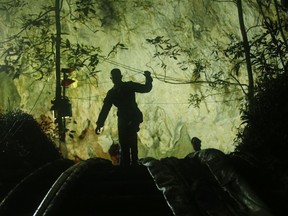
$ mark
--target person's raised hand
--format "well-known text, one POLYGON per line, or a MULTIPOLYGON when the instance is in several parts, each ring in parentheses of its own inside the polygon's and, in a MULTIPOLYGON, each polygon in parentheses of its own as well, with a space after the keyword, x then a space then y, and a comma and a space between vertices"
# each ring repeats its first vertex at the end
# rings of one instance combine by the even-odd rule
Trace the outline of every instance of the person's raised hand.
POLYGON ((147 76, 151 76, 151 73, 148 71, 144 71, 144 75, 147 76))
POLYGON ((98 136, 101 132, 102 130, 102 127, 97 126, 95 130, 95 132, 98 136))

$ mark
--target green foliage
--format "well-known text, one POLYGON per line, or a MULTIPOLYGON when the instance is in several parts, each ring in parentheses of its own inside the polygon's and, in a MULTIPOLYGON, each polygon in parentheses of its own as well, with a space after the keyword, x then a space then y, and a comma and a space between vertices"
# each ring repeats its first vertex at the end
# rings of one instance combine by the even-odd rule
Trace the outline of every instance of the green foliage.
POLYGON ((98 65, 99 61, 99 55, 101 51, 100 47, 96 47, 91 45, 87 45, 76 43, 78 44, 72 44, 69 39, 66 39, 66 43, 62 43, 61 47, 62 53, 61 57, 65 59, 66 59, 68 67, 73 68, 79 69, 84 68, 90 72, 91 73, 95 72, 96 70, 96 66, 98 65))
POLYGON ((113 56, 117 54, 118 50, 128 50, 128 48, 122 43, 119 42, 115 45, 114 45, 112 49, 107 56, 108 57, 113 56))
POLYGON ((285 25, 283 25, 284 17, 287 16, 285 11, 281 11, 280 5, 275 6, 271 1, 258 1, 259 10, 263 17, 263 30, 262 34, 255 35, 250 41, 251 47, 251 57, 254 70, 257 81, 255 87, 255 103, 253 107, 249 109, 247 104, 242 110, 242 120, 245 127, 238 132, 236 143, 236 150, 244 153, 251 154, 264 164, 267 169, 275 170, 282 169, 283 164, 287 164, 288 145, 287 134, 288 129, 286 124, 288 117, 288 107, 287 103, 288 87, 287 54, 288 56, 287 41, 285 35, 283 34, 285 25), (276 16, 269 16, 268 11, 275 10, 276 16))
POLYGON ((95 0, 80 0, 76 1, 76 7, 75 11, 77 15, 77 18, 76 16, 75 20, 83 22, 85 22, 91 19, 96 17, 95 2, 95 0))
MULTIPOLYGON (((165 39, 164 36, 157 36, 157 37, 150 39, 146 39, 147 42, 155 47, 155 52, 153 56, 153 58, 156 58, 160 60, 161 62, 161 68, 165 71, 166 71, 167 65, 165 61, 166 61, 166 58, 177 60, 177 58, 180 54, 181 50, 177 43, 175 44, 171 43, 170 39, 165 39)), ((186 70, 185 68, 183 69, 181 65, 180 67, 182 70, 186 70)))
POLYGON ((231 60, 231 61, 234 65, 232 73, 234 73, 236 76, 237 78, 240 74, 240 69, 241 65, 245 64, 245 56, 244 52, 245 52, 243 44, 243 41, 241 41, 237 40, 235 35, 231 34, 229 34, 230 43, 227 48, 223 50, 224 55, 231 60))
MULTIPOLYGON (((281 74, 285 72, 287 63, 288 51, 287 41, 283 33, 285 31, 285 24, 284 20, 288 18, 284 9, 284 12, 282 8, 275 9, 275 6, 272 1, 268 0, 269 1, 258 1, 259 11, 262 16, 262 24, 254 27, 259 29, 259 33, 250 38, 249 42, 250 44, 250 50, 251 62, 253 67, 256 80, 260 80, 267 77, 275 77, 275 75, 281 74), (270 11, 276 11, 274 12, 280 16, 276 19, 270 11)), ((228 47, 225 51, 225 55, 229 57, 233 61, 237 62, 239 64, 245 64, 244 57, 244 50, 242 41, 237 41, 233 35, 230 37, 231 41, 228 47)), ((235 68, 240 68, 238 64, 238 67, 236 65, 235 68)), ((240 70, 236 70, 236 73, 240 70)))
MULTIPOLYGON (((193 64, 193 68, 194 79, 199 79, 201 72, 202 74, 205 70, 206 66, 203 59, 190 59, 189 57, 191 54, 192 50, 190 49, 182 49, 179 44, 175 43, 172 43, 170 39, 163 38, 165 37, 163 36, 158 36, 156 37, 151 39, 147 39, 145 40, 155 48, 155 52, 153 56, 153 58, 160 60, 161 64, 161 67, 164 71, 166 75, 166 73, 167 68, 168 64, 167 62, 171 60, 176 62, 176 64, 180 70, 184 72, 191 68, 193 64), (186 59, 184 60, 181 59, 186 59)), ((169 82, 169 78, 165 76, 165 80, 169 82)), ((172 83, 174 81, 172 80, 171 80, 172 83)), ((181 82, 178 83, 181 84, 181 82)))
MULTIPOLYGON (((28 74, 36 79, 42 79, 46 76, 50 76, 55 70, 55 45, 56 41, 55 28, 55 14, 53 5, 43 5, 42 10, 37 13, 29 13, 21 16, 21 24, 19 32, 9 37, 7 41, 2 42, 3 45, 1 49, 3 62, 1 66, 2 70, 6 69, 6 72, 10 73, 14 79, 25 73, 28 74)), ((62 38, 61 51, 62 52, 61 59, 62 65, 68 66, 80 70, 82 68, 90 74, 96 74, 96 67, 99 62, 98 56, 101 52, 100 48, 98 47, 83 44, 76 42, 73 43, 68 39, 70 35, 62 34, 62 38)), ((71 10, 67 14, 63 14, 62 19, 67 19, 67 15, 70 15, 71 22, 88 22, 96 12, 93 8, 94 8, 95 1, 88 1, 78 1, 73 5, 69 5, 71 10)), ((29 7, 30 3, 22 1, 22 7, 29 7)), ((9 10, 10 10, 17 5, 11 4, 9 10)))
POLYGON ((5 11, 10 14, 10 15, 15 13, 15 11, 20 10, 28 3, 24 0, 8 0, 4 2, 0 2, 0 11, 5 11))
MULTIPOLYGON (((50 7, 44 7, 45 11, 38 14, 28 14, 21 17, 22 24, 21 29, 17 34, 10 36, 8 40, 2 43, 4 44, 2 51, 2 55, 4 65, 9 69, 7 72, 11 73, 13 78, 17 78, 27 69, 31 70, 33 76, 39 78, 37 79, 42 79, 44 75, 52 71, 54 58, 53 47, 52 47, 55 42, 53 35, 53 29, 50 28, 53 22, 49 14, 54 10, 50 7)), ((29 6, 26 3, 25 6, 29 6)))
POLYGON ((200 108, 200 105, 202 101, 204 98, 204 97, 196 93, 197 94, 190 94, 190 96, 188 100, 189 104, 193 106, 195 108, 200 108))
MULTIPOLYGON (((241 85, 241 83, 236 83, 226 74, 222 70, 216 71, 212 68, 213 63, 202 57, 195 58, 196 49, 191 47, 186 47, 182 48, 179 44, 171 42, 171 39, 167 39, 163 36, 157 36, 151 39, 146 39, 147 43, 155 47, 155 51, 153 57, 155 60, 160 62, 160 65, 164 75, 155 77, 162 81, 173 84, 187 84, 204 85, 208 86, 204 93, 200 92, 199 93, 191 94, 188 100, 189 104, 199 109, 201 103, 206 101, 205 100, 209 97, 216 95, 215 91, 218 92, 224 91, 225 95, 229 92, 228 87, 232 87, 231 89, 241 85), (185 77, 189 76, 191 79, 179 79, 175 77, 178 75, 168 75, 168 71, 170 71, 169 64, 174 61, 176 66, 177 64, 179 73, 183 72, 185 77)), ((217 50, 212 52, 211 56, 214 56, 215 61, 219 61, 219 54, 217 50)), ((236 100, 241 100, 240 98, 236 100)))

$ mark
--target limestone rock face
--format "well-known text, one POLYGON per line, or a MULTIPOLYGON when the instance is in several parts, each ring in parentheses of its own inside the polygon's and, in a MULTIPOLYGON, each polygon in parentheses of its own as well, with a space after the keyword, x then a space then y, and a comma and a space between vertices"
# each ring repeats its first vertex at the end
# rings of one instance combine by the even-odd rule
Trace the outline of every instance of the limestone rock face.
MULTIPOLYGON (((158 158, 172 156, 181 158, 194 151, 190 143, 191 137, 196 136, 202 140, 202 148, 215 148, 225 152, 234 151, 233 140, 240 124, 239 112, 240 102, 244 96, 239 87, 231 86, 216 92, 211 90, 207 83, 188 83, 198 77, 197 81, 204 80, 206 76, 210 77, 217 72, 222 71, 223 79, 229 76, 232 66, 228 59, 215 57, 215 51, 226 48, 232 35, 240 39, 240 32, 236 5, 232 3, 207 0, 186 0, 176 1, 172 0, 140 1, 95 1, 94 6, 96 13, 87 24, 71 21, 67 11, 74 6, 63 0, 62 15, 62 22, 63 42, 67 39, 72 43, 81 43, 101 48, 99 63, 93 76, 84 68, 78 68, 71 78, 77 81, 65 90, 72 104, 73 117, 66 121, 68 130, 65 143, 60 143, 53 132, 57 126, 53 124, 53 119, 50 109, 52 100, 55 96, 55 75, 54 71, 39 80, 39 75, 31 65, 23 67, 23 74, 13 80, 7 75, 0 73, 1 81, 0 103, 2 111, 14 108, 19 108, 32 114, 41 123, 47 121, 51 123, 46 130, 51 132, 51 136, 66 157, 74 159, 86 159, 92 157, 100 157, 109 158, 108 151, 111 144, 118 142, 116 109, 112 108, 108 117, 101 135, 95 135, 95 123, 107 91, 113 86, 110 77, 110 70, 116 67, 122 70, 124 81, 132 80, 136 82, 144 82, 143 70, 150 70, 154 79, 152 92, 145 94, 137 94, 137 102, 144 115, 144 121, 139 132, 139 157, 153 157, 158 158), (198 108, 189 105, 190 94, 201 94, 205 99, 198 108), (163 48, 151 43, 151 39, 161 39, 163 48), (202 65, 206 75, 196 72, 202 65)), ((1 32, 1 41, 5 41, 10 36, 19 31, 11 16, 17 16, 20 12, 8 15, 2 11, 1 24, 5 31, 1 32)), ((22 14, 40 11, 42 3, 48 5, 53 5, 53 1, 42 0, 32 7, 30 1, 22 10, 22 14)), ((256 23, 252 7, 244 0, 245 21, 248 27, 256 23)), ((239 78, 241 82, 246 82, 245 70, 239 78)), ((27 33, 27 38, 40 33, 36 31, 27 33)), ((0 48, 2 53, 10 45, 6 43, 0 48)), ((68 67, 69 63, 62 60, 61 67, 68 67)))
POLYGON ((0 84, 1 88, 0 99, 0 111, 5 108, 14 109, 18 107, 20 102, 21 98, 17 89, 17 88, 9 75, 5 73, 0 73, 0 84))

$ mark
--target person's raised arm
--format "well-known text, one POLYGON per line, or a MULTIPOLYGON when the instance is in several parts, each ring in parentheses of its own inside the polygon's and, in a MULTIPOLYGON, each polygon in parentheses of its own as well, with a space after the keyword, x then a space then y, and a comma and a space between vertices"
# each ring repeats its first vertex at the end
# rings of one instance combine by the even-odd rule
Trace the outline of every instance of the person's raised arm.
POLYGON ((144 93, 150 92, 152 88, 152 84, 153 80, 151 76, 151 73, 148 71, 144 71, 144 75, 146 79, 145 82, 145 84, 135 83, 133 83, 133 88, 135 92, 144 93))

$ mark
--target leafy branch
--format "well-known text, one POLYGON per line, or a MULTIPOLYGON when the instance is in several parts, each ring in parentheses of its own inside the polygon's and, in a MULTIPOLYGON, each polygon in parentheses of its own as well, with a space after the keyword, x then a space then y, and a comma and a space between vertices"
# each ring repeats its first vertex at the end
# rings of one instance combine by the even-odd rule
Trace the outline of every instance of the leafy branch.
MULTIPOLYGON (((32 76, 37 79, 41 79, 45 76, 50 76, 55 70, 55 45, 56 41, 55 28, 55 21, 54 6, 43 6, 41 11, 38 13, 32 13, 21 16, 21 24, 20 31, 9 37, 7 41, 2 41, 3 47, 1 50, 1 56, 3 60, 1 64, 1 70, 5 70, 12 75, 13 79, 17 78, 26 71, 29 71, 32 76)), ((81 69, 79 68, 85 68, 90 71, 95 71, 96 65, 99 63, 98 56, 101 51, 99 47, 85 45, 78 43, 72 43, 69 39, 65 39, 61 46, 62 50, 62 60, 63 64, 67 63, 70 67, 81 69)), ((83 0, 79 0, 74 5, 75 7, 73 13, 75 17, 72 22, 87 22, 91 18, 90 14, 95 13, 93 0, 87 1, 83 4, 83 0)), ((19 6, 15 5, 12 0, 7 6, 3 7, 7 12, 19 6)), ((24 1, 18 1, 19 5, 28 7, 30 5, 24 1)), ((62 19, 66 19, 67 15, 63 14, 62 19)), ((65 38, 65 33, 61 36, 65 38)))
MULTIPOLYGON (((210 91, 218 90, 232 86, 238 88, 240 84, 242 90, 248 86, 245 84, 241 84, 237 79, 234 83, 235 76, 231 81, 231 77, 227 76, 223 71, 218 71, 211 73, 210 63, 206 59, 196 58, 198 59, 193 58, 195 49, 191 48, 181 48, 179 44, 172 43, 170 39, 167 39, 162 36, 158 36, 151 39, 146 39, 147 43, 155 47, 155 51, 152 57, 160 62, 160 66, 164 73, 164 75, 159 74, 155 74, 155 77, 159 80, 171 84, 191 84, 198 85, 196 84, 207 85, 210 89, 210 91), (190 73, 190 79, 183 79, 175 77, 169 76, 166 71, 170 69, 168 64, 174 61, 177 66, 180 72, 190 73)), ((194 105, 195 107, 199 107, 200 103, 206 99, 207 97, 213 95, 209 93, 206 95, 191 94, 189 100, 190 105, 194 105)), ((219 61, 219 52, 211 51, 219 61)))

